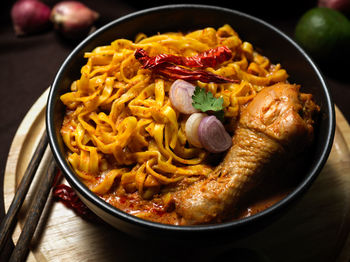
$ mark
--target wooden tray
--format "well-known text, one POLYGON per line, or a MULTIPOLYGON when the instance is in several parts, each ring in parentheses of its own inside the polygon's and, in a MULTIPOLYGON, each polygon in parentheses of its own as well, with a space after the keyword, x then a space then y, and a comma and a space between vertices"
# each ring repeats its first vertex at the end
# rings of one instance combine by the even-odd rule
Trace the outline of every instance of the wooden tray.
MULTIPOLYGON (((105 224, 93 224, 82 219, 61 204, 50 200, 47 204, 32 242, 28 261, 100 261, 202 261, 214 261, 226 255, 229 259, 243 248, 252 249, 274 261, 349 261, 350 255, 350 240, 348 236, 350 229, 350 160, 349 156, 350 128, 340 111, 336 108, 337 125, 335 139, 331 154, 323 170, 312 186, 299 202, 290 209, 286 214, 273 224, 259 232, 237 242, 209 248, 185 246, 180 250, 176 250, 167 244, 154 246, 150 241, 136 239, 121 232, 105 224)), ((32 153, 39 140, 40 134, 45 130, 45 108, 48 92, 46 91, 33 106, 24 119, 15 136, 9 154, 6 167, 4 181, 4 199, 7 210, 14 195, 16 187, 22 176, 32 153)), ((17 241, 31 195, 29 195, 24 204, 21 211, 18 224, 13 237, 14 242, 17 241)), ((35 179, 38 180, 46 167, 44 162, 40 167, 35 179)), ((48 149, 44 158, 51 154, 48 149)))

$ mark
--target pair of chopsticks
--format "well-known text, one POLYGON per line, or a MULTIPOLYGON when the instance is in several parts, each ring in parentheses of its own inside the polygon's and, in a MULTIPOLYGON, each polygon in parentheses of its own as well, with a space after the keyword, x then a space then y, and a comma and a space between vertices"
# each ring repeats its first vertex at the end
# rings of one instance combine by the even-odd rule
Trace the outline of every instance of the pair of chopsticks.
MULTIPOLYGON (((28 211, 24 225, 18 240, 13 250, 9 262, 25 261, 29 252, 29 246, 48 197, 56 175, 56 165, 51 153, 50 158, 47 168, 46 174, 41 177, 39 182, 39 186, 28 211)), ((48 145, 48 138, 46 132, 44 132, 36 149, 22 178, 18 188, 7 213, 1 223, 0 228, 0 252, 4 251, 4 247, 13 231, 17 222, 17 215, 25 199, 34 177, 43 157, 45 151, 48 145)))

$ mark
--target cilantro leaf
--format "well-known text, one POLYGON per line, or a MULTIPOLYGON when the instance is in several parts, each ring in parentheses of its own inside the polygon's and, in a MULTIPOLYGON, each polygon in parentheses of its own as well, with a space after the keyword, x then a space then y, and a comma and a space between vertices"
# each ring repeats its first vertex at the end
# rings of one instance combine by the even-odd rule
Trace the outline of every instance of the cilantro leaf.
POLYGON ((223 107, 223 99, 222 97, 218 98, 215 98, 211 92, 206 92, 206 90, 197 86, 196 85, 192 98, 192 103, 193 107, 203 112, 212 111, 215 116, 217 116, 218 119, 223 120, 223 114, 224 116, 223 107))

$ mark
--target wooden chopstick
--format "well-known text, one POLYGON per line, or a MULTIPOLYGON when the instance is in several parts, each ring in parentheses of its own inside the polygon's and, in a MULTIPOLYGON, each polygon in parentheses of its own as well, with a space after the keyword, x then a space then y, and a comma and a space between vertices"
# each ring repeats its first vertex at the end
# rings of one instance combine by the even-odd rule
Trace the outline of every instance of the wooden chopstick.
POLYGON ((39 184, 38 190, 34 197, 33 201, 28 211, 25 223, 19 238, 10 258, 9 262, 25 261, 27 257, 29 250, 29 245, 36 228, 42 212, 44 208, 55 178, 56 174, 56 164, 51 154, 51 159, 48 167, 46 175, 43 175, 39 184))
POLYGON ((8 238, 12 233, 14 229, 14 226, 17 221, 17 215, 23 203, 38 167, 48 144, 48 140, 47 135, 45 130, 39 143, 22 178, 19 186, 6 215, 2 221, 0 227, 0 251, 1 253, 6 243, 8 238))

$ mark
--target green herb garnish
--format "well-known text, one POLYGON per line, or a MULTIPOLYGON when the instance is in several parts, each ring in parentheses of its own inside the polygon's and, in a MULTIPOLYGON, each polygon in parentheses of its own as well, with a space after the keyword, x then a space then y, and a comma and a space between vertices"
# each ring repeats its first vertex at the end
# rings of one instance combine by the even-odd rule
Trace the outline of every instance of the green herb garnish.
POLYGON ((192 103, 193 107, 203 112, 212 112, 212 114, 216 116, 221 122, 224 118, 223 103, 224 101, 222 97, 218 98, 215 98, 211 92, 206 92, 206 90, 197 86, 196 87, 194 93, 192 96, 192 103))

